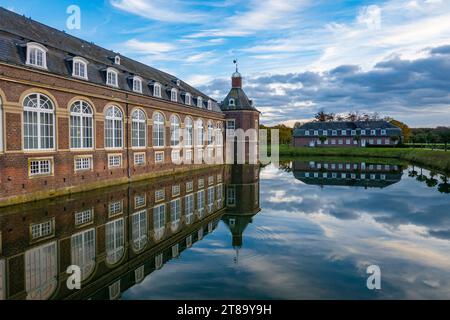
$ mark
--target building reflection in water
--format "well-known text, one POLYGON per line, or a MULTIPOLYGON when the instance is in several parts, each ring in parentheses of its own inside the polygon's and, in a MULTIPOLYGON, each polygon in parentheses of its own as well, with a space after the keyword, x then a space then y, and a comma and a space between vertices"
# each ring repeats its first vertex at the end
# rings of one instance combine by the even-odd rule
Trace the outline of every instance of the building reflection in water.
POLYGON ((403 169, 401 165, 395 164, 386 164, 362 162, 352 162, 351 160, 343 161, 331 161, 294 161, 292 164, 292 170, 295 178, 309 185, 330 186, 351 186, 369 188, 384 188, 399 182, 403 174, 403 169))
POLYGON ((0 300, 7 299, 118 299, 124 291, 141 282, 151 273, 162 268, 165 263, 175 258, 216 229, 221 219, 228 225, 233 236, 233 246, 238 250, 242 245, 242 234, 254 215, 259 212, 259 166, 223 166, 211 169, 105 189, 29 204, 0 209, 0 300), (68 277, 66 270, 72 264, 81 268, 82 290, 69 290, 66 284, 68 277))

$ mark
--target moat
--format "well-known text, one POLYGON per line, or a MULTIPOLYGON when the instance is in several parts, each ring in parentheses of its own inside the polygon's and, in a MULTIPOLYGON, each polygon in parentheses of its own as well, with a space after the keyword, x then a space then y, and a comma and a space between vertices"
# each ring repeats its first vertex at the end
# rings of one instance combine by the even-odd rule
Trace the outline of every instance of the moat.
POLYGON ((362 159, 316 158, 284 161, 278 166, 220 166, 210 169, 38 202, 0 209, 0 299, 419 299, 450 299, 450 179, 441 174, 402 162, 362 159), (381 290, 368 290, 366 268, 376 264, 381 270, 381 290), (73 264, 81 269, 81 290, 67 289, 67 268, 73 264))

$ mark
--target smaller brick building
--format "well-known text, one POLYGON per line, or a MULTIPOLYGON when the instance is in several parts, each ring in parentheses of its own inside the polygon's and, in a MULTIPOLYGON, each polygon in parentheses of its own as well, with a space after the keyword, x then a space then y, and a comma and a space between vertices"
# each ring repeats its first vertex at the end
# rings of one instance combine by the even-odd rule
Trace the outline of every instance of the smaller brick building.
POLYGON ((398 127, 386 121, 359 121, 355 122, 312 122, 305 124, 293 131, 293 147, 356 147, 379 146, 395 146, 402 138, 402 130, 398 127))

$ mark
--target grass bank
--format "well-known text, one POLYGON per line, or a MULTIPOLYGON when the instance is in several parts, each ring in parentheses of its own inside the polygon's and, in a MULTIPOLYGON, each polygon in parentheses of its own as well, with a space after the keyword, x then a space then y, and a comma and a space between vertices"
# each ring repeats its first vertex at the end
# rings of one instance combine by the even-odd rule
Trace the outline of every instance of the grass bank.
POLYGON ((418 165, 422 165, 430 169, 433 169, 447 173, 450 173, 450 152, 448 151, 416 149, 390 148, 295 148, 288 145, 280 145, 280 156, 283 157, 310 157, 314 156, 341 157, 377 158, 385 158, 405 160, 414 163, 418 165))

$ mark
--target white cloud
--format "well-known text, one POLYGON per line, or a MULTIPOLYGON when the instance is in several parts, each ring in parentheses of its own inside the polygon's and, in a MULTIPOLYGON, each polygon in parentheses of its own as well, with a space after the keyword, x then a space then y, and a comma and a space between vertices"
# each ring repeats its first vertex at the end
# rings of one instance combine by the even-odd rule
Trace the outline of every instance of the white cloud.
POLYGON ((381 13, 382 11, 380 7, 376 5, 371 5, 367 7, 362 8, 357 19, 358 22, 366 25, 368 29, 375 30, 377 30, 381 28, 381 13))
POLYGON ((176 46, 170 43, 154 42, 146 42, 140 41, 136 39, 127 40, 124 44, 127 49, 130 50, 134 51, 135 53, 144 54, 159 54, 168 52, 172 51, 176 49, 176 46))

